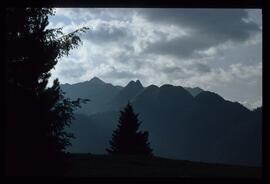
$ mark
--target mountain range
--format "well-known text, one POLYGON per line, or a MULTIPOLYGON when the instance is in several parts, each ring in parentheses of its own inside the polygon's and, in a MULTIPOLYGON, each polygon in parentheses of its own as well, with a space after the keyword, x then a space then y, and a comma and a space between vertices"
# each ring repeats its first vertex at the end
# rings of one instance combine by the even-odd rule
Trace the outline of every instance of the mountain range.
POLYGON ((85 98, 90 99, 89 103, 82 105, 83 107, 75 112, 75 119, 72 125, 66 128, 68 132, 73 132, 76 138, 71 141, 72 145, 67 151, 75 153, 87 153, 102 154, 106 153, 105 149, 109 147, 109 142, 113 131, 117 125, 119 112, 128 101, 132 104, 136 113, 139 113, 139 118, 142 122, 140 129, 148 131, 150 144, 154 151, 155 155, 168 158, 203 162, 233 164, 238 165, 260 166, 262 161, 262 107, 252 111, 248 109, 239 103, 226 100, 216 93, 204 90, 198 87, 192 88, 177 86, 166 84, 159 87, 154 85, 144 87, 139 80, 135 81, 130 81, 125 87, 111 85, 94 76, 91 80, 74 84, 65 84, 61 85, 61 89, 65 92, 66 97, 73 99, 78 98, 85 98))

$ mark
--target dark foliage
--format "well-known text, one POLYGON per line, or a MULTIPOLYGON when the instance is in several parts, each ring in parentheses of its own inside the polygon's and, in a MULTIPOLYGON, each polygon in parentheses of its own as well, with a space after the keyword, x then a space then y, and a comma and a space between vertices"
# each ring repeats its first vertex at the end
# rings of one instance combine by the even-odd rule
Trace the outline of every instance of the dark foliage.
POLYGON ((5 39, 6 53, 5 57, 6 65, 6 115, 6 169, 7 175, 50 175, 59 174, 64 166, 66 156, 65 151, 66 146, 70 145, 69 139, 73 137, 73 135, 64 131, 64 126, 69 126, 73 117, 73 110, 88 100, 80 99, 72 101, 70 99, 64 98, 64 94, 61 90, 57 78, 54 82, 52 87, 47 87, 49 77, 51 76, 50 71, 57 63, 59 58, 68 54, 70 50, 77 47, 81 42, 78 33, 85 32, 87 28, 81 28, 65 36, 60 29, 46 29, 48 23, 48 16, 54 15, 53 9, 44 8, 7 8, 5 12, 6 13, 5 26, 5 39))
POLYGON ((140 155, 153 156, 152 151, 152 150, 148 141, 148 131, 142 132, 141 131, 137 132, 141 123, 141 122, 138 121, 138 114, 135 114, 132 107, 128 101, 128 103, 122 112, 121 110, 117 129, 113 132, 112 139, 110 142, 111 146, 111 148, 110 149, 106 149, 109 154, 117 155, 140 155))

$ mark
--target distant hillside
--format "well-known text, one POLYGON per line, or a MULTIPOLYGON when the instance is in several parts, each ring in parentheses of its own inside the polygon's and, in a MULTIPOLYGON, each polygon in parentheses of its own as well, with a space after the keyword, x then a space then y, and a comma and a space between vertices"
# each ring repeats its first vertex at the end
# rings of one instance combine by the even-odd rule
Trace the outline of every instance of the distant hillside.
POLYGON ((219 178, 217 177, 228 178, 258 178, 258 179, 262 177, 262 169, 257 167, 249 167, 204 163, 187 161, 185 160, 176 160, 161 158, 148 158, 140 156, 133 155, 127 156, 114 156, 102 155, 80 154, 72 154, 69 162, 70 164, 70 168, 66 174, 67 176, 84 177, 192 177, 190 178, 202 177, 219 178))
MULTIPOLYGON (((202 91, 196 95, 192 95, 186 88, 166 84, 160 87, 153 85, 144 88, 139 81, 132 81, 125 87, 116 89, 111 85, 99 80, 95 79, 95 83, 91 80, 83 85, 89 85, 93 91, 103 89, 99 93, 89 92, 92 96, 95 102, 89 102, 89 104, 76 114, 77 118, 68 130, 74 133, 77 138, 72 141, 73 145, 68 151, 76 152, 104 154, 110 140, 112 132, 116 127, 120 109, 129 99, 136 113, 139 113, 139 119, 142 120, 141 129, 149 131, 149 139, 155 155, 169 158, 216 163, 223 163, 256 166, 261 165, 262 145, 261 146, 262 118, 261 120, 262 111, 259 109, 251 111, 240 104, 236 102, 227 101, 217 94, 209 91, 202 91)), ((75 85, 72 90, 82 93, 79 89, 75 85)), ((74 96, 72 91, 68 92, 74 96)))
MULTIPOLYGON (((115 86, 109 83, 107 83, 96 77, 91 79, 91 80, 74 84, 61 84, 61 88, 66 94, 66 96, 72 99, 81 98, 86 98, 91 100, 91 102, 87 104, 82 106, 82 109, 77 110, 77 113, 90 115, 92 114, 114 110, 118 110, 129 100, 131 100, 136 97, 137 94, 141 92, 145 89, 139 80, 135 81, 130 81, 125 87, 119 86, 115 86)), ((187 90, 191 95, 195 96, 204 90, 198 87, 192 88, 187 87, 183 89, 187 90)))
POLYGON ((110 106, 109 110, 119 110, 121 107, 126 105, 129 100, 131 101, 136 95, 142 91, 143 91, 144 88, 139 80, 135 81, 130 81, 123 89, 119 91, 119 93, 115 95, 111 101, 108 103, 110 103, 109 107, 110 106))
POLYGON ((90 102, 82 106, 83 107, 76 112, 79 113, 88 114, 88 115, 106 111, 109 107, 109 103, 122 89, 122 87, 116 86, 111 85, 113 84, 106 83, 98 78, 96 77, 95 77, 90 80, 85 82, 78 83, 71 85, 69 84, 65 84, 61 85, 61 89, 65 92, 66 92, 66 96, 72 99, 81 98, 85 98, 90 99, 90 102))

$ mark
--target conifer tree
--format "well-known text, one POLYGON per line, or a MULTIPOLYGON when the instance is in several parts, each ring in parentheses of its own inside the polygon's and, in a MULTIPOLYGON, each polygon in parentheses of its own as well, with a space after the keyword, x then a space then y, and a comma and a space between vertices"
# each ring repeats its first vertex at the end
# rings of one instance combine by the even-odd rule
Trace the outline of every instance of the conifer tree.
POLYGON ((65 126, 69 126, 73 118, 73 110, 80 106, 80 102, 85 102, 86 100, 79 99, 72 101, 64 97, 64 93, 61 91, 59 82, 56 78, 51 88, 47 86, 50 75, 50 71, 57 63, 59 58, 68 54, 71 49, 78 47, 81 41, 78 35, 81 32, 85 32, 88 28, 82 28, 68 34, 63 34, 61 28, 53 29, 46 29, 49 23, 48 16, 54 15, 53 9, 47 8, 7 8, 5 11, 5 53, 5 84, 6 92, 5 103, 6 107, 5 148, 6 175, 54 175, 60 172, 64 168, 63 164, 66 157, 65 150, 66 146, 70 145, 69 139, 73 137, 73 135, 64 131, 65 126))
POLYGON ((110 149, 106 149, 109 154, 116 155, 140 155, 153 156, 152 149, 150 148, 150 144, 148 141, 148 132, 146 131, 144 132, 138 131, 139 127, 141 123, 138 119, 138 114, 135 114, 132 107, 129 101, 123 111, 120 111, 120 115, 118 123, 117 129, 113 132, 112 139, 110 142, 111 147, 110 149))

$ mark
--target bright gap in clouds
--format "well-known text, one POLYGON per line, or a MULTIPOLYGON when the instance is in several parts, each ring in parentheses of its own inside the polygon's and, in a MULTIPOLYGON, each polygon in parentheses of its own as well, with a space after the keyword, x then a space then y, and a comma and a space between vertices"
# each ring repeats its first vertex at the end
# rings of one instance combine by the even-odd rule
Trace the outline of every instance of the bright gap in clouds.
POLYGON ((233 101, 237 101, 250 108, 261 106, 262 102, 262 17, 261 10, 233 9, 123 9, 107 8, 103 9, 87 8, 57 8, 55 16, 49 18, 49 28, 62 27, 65 34, 84 26, 90 27, 89 31, 81 36, 83 43, 78 49, 72 50, 69 56, 61 58, 52 73, 52 79, 59 78, 61 83, 75 83, 89 80, 96 76, 108 83, 125 86, 131 80, 140 80, 144 86, 154 84, 159 86, 166 83, 188 87, 197 87, 218 93, 226 99, 233 101))

